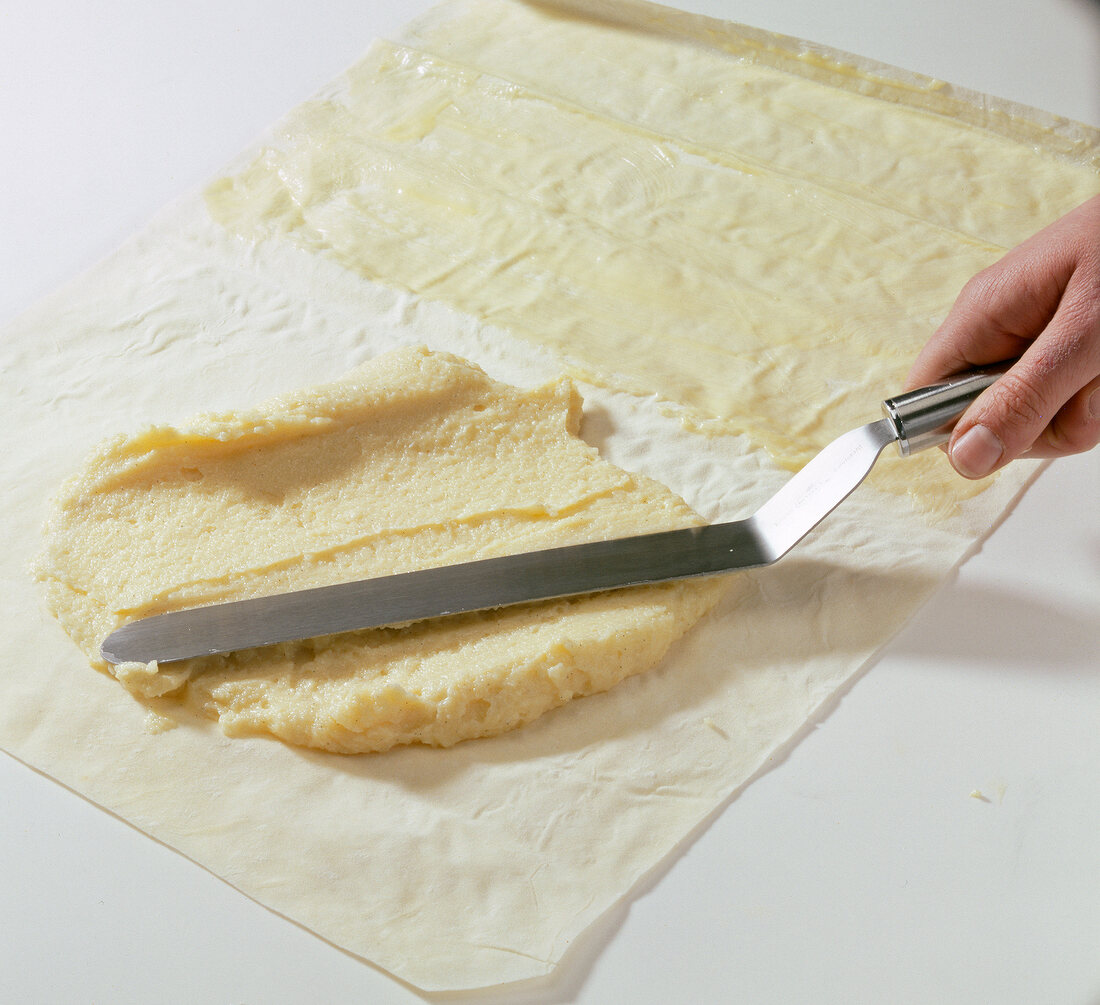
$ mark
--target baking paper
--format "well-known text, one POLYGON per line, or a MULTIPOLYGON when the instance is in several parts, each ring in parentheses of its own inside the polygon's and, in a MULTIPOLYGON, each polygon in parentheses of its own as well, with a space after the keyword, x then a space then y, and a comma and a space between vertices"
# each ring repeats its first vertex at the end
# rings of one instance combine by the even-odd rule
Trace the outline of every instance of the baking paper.
MULTIPOLYGON (((423 344, 469 358, 501 380, 533 386, 566 371, 586 373, 584 435, 612 462, 662 480, 709 520, 743 517, 790 477, 781 450, 751 423, 706 429, 698 405, 678 410, 671 392, 615 372, 615 360, 579 362, 562 344, 539 345, 538 333, 392 279, 380 283, 331 252, 279 235, 249 238, 211 216, 205 192, 183 197, 102 264, 22 316, 0 335, 0 386, 14 432, 0 458, 9 546, 0 560, 7 645, 0 666, 0 741, 6 750, 205 867, 254 899, 403 980, 425 990, 482 987, 546 976, 576 939, 666 859, 870 660, 995 523, 1037 468, 1019 462, 975 496, 930 509, 892 486, 866 485, 792 554, 774 567, 749 574, 734 611, 722 605, 680 643, 660 667, 609 692, 573 703, 512 734, 442 750, 412 748, 355 758, 304 752, 273 741, 225 738, 214 724, 189 722, 162 733, 149 728, 143 708, 88 664, 46 612, 30 571, 50 495, 101 438, 152 423, 177 423, 195 412, 237 409, 302 386, 329 380, 395 345, 423 344)), ((445 5, 419 23, 404 43, 449 48, 448 59, 469 65, 485 50, 495 79, 519 77, 491 48, 470 47, 487 19, 519 17, 529 30, 522 44, 544 53, 580 32, 592 52, 611 45, 626 70, 599 93, 605 110, 638 129, 663 96, 639 93, 629 55, 634 37, 672 82, 725 51, 733 87, 737 67, 756 57, 802 81, 806 69, 824 75, 822 95, 896 101, 1016 141, 1079 185, 1096 156, 1096 134, 900 76, 896 87, 882 71, 835 73, 822 51, 761 33, 633 4, 554 7, 488 0, 445 5)), ((1006 236, 1039 228, 1054 204, 1023 200, 1006 236)), ((866 386, 866 420, 877 418, 878 400, 902 388, 866 386)), ((926 310, 930 325, 948 307, 955 291, 944 288, 926 310)), ((225 179, 253 164, 263 142, 226 168, 225 179)), ((493 248, 491 231, 468 250, 482 264, 493 248)), ((867 139, 844 134, 853 164, 867 139)), ((899 373, 908 365, 904 352, 884 341, 899 373)), ((342 79, 319 97, 336 101, 349 84, 342 79)), ((921 222, 919 177, 908 213, 921 222)), ((827 385, 828 367, 811 359, 807 364, 827 385)), ((775 362, 764 349, 754 357, 762 368, 775 362)), ((570 299, 562 295, 555 308, 569 317, 570 299)), ((445 159, 445 144, 424 151, 445 159)), ((584 312, 571 317, 583 336, 584 312)))

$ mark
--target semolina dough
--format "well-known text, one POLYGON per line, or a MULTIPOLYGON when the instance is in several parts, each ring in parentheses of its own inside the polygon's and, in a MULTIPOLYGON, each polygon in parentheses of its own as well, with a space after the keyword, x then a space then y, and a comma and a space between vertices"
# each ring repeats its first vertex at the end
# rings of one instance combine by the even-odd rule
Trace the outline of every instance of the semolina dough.
MULTIPOLYGON (((407 348, 367 364, 338 382, 282 398, 252 411, 198 418, 180 429, 159 426, 102 446, 62 494, 48 528, 48 548, 41 565, 51 608, 96 665, 101 640, 122 623, 167 611, 529 550, 692 525, 701 520, 664 486, 607 464, 578 437, 582 401, 568 379, 525 392, 492 380, 480 368, 448 354, 407 348)), ((110 670, 139 699, 162 698, 217 719, 229 735, 270 734, 290 743, 342 753, 377 751, 412 742, 444 746, 513 729, 578 696, 604 691, 661 660, 671 643, 717 602, 724 583, 714 580, 663 584, 339 635, 169 664, 123 664, 110 670)))

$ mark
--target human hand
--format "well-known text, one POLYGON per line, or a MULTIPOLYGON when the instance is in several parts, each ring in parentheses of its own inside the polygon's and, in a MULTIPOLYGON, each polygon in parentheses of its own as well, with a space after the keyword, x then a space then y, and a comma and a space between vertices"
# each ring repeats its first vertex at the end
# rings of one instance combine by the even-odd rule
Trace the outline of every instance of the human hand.
POLYGON ((918 356, 908 377, 911 388, 935 383, 962 371, 1014 361, 1009 369, 968 408, 955 426, 946 450, 954 468, 966 478, 982 478, 1017 457, 1055 457, 1088 450, 1100 441, 1100 196, 1096 196, 1006 254, 1003 258, 966 283, 946 319, 918 356))

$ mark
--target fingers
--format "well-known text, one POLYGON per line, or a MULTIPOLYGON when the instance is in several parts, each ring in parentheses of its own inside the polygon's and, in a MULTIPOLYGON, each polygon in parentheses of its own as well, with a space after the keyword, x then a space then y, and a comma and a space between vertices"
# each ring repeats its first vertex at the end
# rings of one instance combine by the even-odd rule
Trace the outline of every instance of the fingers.
POLYGON ((1019 360, 969 408, 957 424, 947 450, 953 466, 968 478, 982 478, 1020 455, 1051 457, 1086 450, 1100 442, 1100 396, 1095 396, 1100 383, 1100 279, 1077 271, 1068 285, 1054 316, 1019 360))
POLYGON ((967 283, 945 320, 914 363, 909 381, 911 387, 930 384, 965 370, 1015 359, 1011 368, 970 407, 957 424, 947 450, 959 474, 980 479, 1018 456, 1056 456, 1091 449, 1100 439, 1100 199, 1094 198, 1033 237, 967 283))
POLYGON ((1027 452, 1028 457, 1053 457, 1086 451, 1100 444, 1100 376, 1075 394, 1062 408, 1037 442, 1027 452))
POLYGON ((1057 232, 1068 227, 1064 218, 1016 248, 966 283, 944 321, 917 357, 909 376, 909 387, 925 386, 966 370, 1017 358, 1023 354, 1054 314, 1075 269, 1076 248, 1068 248, 1057 232))

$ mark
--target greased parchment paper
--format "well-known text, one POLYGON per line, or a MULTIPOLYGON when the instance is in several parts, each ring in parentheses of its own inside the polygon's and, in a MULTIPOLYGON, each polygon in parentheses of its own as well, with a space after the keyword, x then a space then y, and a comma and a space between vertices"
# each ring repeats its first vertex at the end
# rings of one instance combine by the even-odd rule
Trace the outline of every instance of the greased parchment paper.
MULTIPOLYGON (((0 461, 11 544, 3 559, 5 653, 0 685, 0 740, 6 749, 182 852, 259 901, 419 987, 433 989, 497 984, 546 974, 581 930, 618 900, 767 760, 906 620, 1003 510, 1034 470, 1020 465, 979 495, 934 514, 890 486, 867 485, 783 564, 745 577, 749 585, 686 638, 660 669, 554 713, 517 733, 444 751, 407 749, 376 757, 343 758, 294 750, 273 742, 224 739, 211 724, 188 722, 159 735, 146 730, 145 713, 113 681, 94 673, 47 615, 28 573, 49 495, 100 438, 150 422, 175 422, 198 410, 228 410, 338 374, 393 346, 424 343, 469 357, 500 379, 531 385, 557 375, 569 346, 544 350, 450 301, 376 283, 329 252, 282 239, 244 239, 211 218, 202 197, 182 200, 99 268, 20 318, 0 336, 3 395, 16 431, 0 461)), ((753 429, 702 437, 653 396, 626 393, 602 378, 585 386, 588 437, 614 462, 662 479, 711 520, 744 515, 788 477, 753 429)), ((607 38, 628 63, 622 33, 638 29, 510 3, 449 5, 417 28, 448 23, 452 39, 477 39, 476 24, 498 10, 607 38)), ((676 19, 661 27, 671 75, 699 64, 676 38, 676 19)), ((1039 226, 1054 207, 1030 197, 1020 231, 1039 226)), ((900 388, 867 386, 865 419, 875 418, 879 398, 900 388)), ((526 44, 553 57, 554 36, 535 32, 526 44)), ((555 309, 583 329, 585 318, 562 296, 555 309)), ((927 306, 930 321, 955 292, 944 289, 927 306)), ((620 7, 621 17, 652 18, 652 8, 620 7)), ((1089 176, 1066 160, 1065 175, 1086 186, 1089 176)), ((470 262, 491 254, 492 244, 470 245, 470 262)), ((887 347, 902 372, 909 362, 898 347, 887 347)), ((612 101, 639 95, 630 83, 612 101)), ((796 347, 815 367, 812 344, 796 347)))

